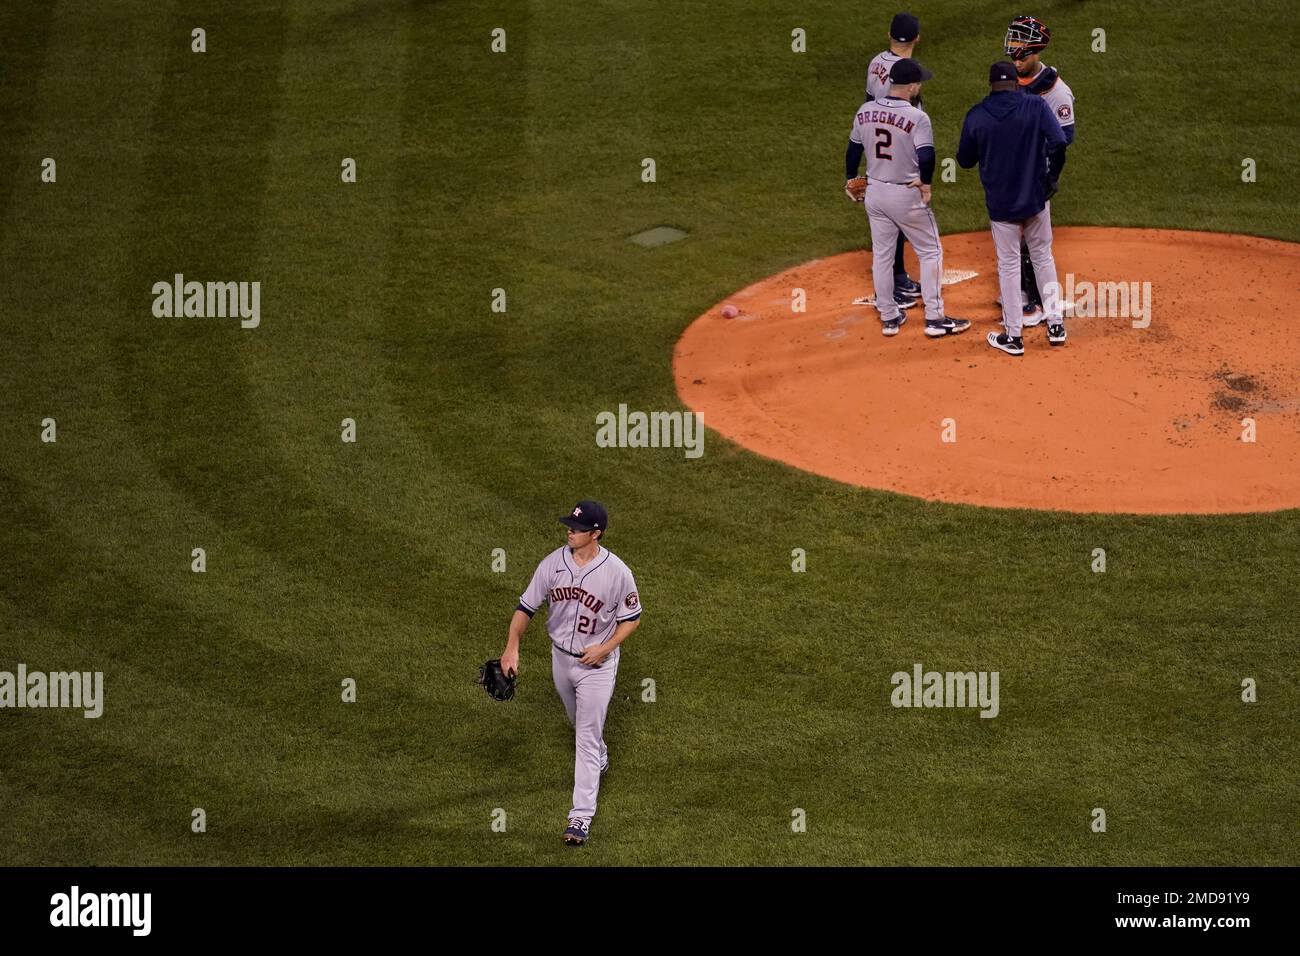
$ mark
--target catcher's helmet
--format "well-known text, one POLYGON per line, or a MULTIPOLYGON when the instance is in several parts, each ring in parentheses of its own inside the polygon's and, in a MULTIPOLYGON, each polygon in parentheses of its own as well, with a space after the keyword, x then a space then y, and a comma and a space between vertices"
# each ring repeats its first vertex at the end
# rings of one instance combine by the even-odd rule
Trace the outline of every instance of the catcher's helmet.
POLYGON ((1012 20, 1008 28, 1004 44, 1004 53, 1016 61, 1031 55, 1041 53, 1051 41, 1051 31, 1041 20, 1033 16, 1021 15, 1012 20), (1013 47, 1013 43, 1019 44, 1013 47))

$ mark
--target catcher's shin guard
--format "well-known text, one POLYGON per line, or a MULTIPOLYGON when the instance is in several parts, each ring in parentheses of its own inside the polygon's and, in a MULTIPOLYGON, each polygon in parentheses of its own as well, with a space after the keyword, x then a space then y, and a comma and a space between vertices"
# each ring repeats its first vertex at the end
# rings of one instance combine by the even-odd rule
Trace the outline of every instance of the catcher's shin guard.
POLYGON ((1020 247, 1021 267, 1021 281, 1023 298, 1025 306, 1042 306, 1042 300, 1039 290, 1033 265, 1029 253, 1026 241, 1022 238, 1020 247))

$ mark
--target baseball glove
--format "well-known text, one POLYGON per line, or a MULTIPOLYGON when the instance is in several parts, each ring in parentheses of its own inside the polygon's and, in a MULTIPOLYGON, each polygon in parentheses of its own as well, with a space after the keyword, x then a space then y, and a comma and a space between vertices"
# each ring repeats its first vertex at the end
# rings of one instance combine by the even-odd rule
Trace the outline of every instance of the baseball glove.
POLYGON ((488 695, 496 701, 507 701, 514 697, 518 678, 513 674, 506 674, 502 669, 500 659, 493 659, 488 661, 480 667, 480 673, 477 683, 483 685, 488 695))
POLYGON ((849 199, 855 202, 863 202, 868 186, 868 181, 866 177, 859 176, 846 181, 844 188, 845 193, 849 199))

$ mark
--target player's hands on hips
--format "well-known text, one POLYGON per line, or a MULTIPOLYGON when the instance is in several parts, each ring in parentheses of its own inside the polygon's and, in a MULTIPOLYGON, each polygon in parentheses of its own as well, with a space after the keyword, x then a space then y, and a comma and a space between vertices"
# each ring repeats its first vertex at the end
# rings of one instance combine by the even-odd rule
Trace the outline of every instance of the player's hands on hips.
POLYGON ((604 643, 587 647, 580 659, 580 663, 595 667, 599 666, 611 651, 604 643))
POLYGON ((502 672, 507 675, 516 674, 518 666, 518 651, 507 650, 500 656, 502 672))
POLYGON ((924 204, 929 205, 931 201, 932 191, 931 185, 922 183, 918 180, 914 180, 908 184, 918 189, 921 195, 922 200, 924 204))

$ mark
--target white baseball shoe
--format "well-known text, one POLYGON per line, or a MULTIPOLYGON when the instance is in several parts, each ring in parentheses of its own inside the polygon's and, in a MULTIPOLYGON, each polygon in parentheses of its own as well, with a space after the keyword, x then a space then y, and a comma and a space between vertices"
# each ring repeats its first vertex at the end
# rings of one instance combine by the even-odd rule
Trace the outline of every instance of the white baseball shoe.
POLYGON ((1022 337, 1011 337, 1004 333, 989 332, 987 336, 988 344, 992 347, 1013 356, 1022 356, 1024 352, 1022 337))
POLYGON ((1026 306, 1023 315, 1023 327, 1027 328, 1034 327, 1040 324, 1046 319, 1046 315, 1042 308, 1026 306))

